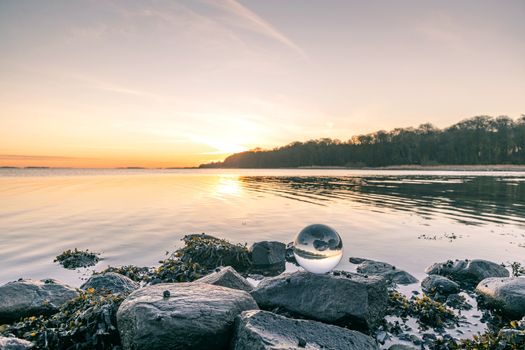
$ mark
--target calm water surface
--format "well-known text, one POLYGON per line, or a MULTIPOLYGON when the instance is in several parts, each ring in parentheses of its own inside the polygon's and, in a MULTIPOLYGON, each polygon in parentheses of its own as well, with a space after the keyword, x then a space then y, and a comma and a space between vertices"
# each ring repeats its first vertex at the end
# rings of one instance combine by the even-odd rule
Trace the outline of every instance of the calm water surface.
POLYGON ((180 240, 185 234, 205 232, 229 239, 234 242, 250 243, 260 240, 276 240, 288 242, 307 224, 323 223, 334 227, 343 237, 345 252, 339 269, 352 269, 347 257, 361 256, 390 262, 422 278, 425 267, 434 262, 452 258, 484 258, 498 262, 519 261, 525 264, 525 172, 449 172, 310 170, 87 170, 0 169, 0 284, 18 278, 57 278, 75 285, 81 284, 82 272, 65 270, 53 263, 53 258, 65 249, 78 248, 101 252, 104 259, 95 269, 126 264, 155 265, 164 255, 180 246, 180 240))

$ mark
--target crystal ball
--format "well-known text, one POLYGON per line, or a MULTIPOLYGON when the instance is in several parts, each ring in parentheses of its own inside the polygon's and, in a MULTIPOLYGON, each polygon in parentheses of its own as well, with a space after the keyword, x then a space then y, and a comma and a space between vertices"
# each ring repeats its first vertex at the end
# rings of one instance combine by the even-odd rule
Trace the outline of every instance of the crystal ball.
POLYGON ((296 260, 302 268, 310 272, 318 274, 323 274, 328 272, 335 268, 342 258, 343 252, 343 246, 341 238, 337 232, 329 226, 321 224, 314 224, 306 227, 296 236, 293 245, 293 252, 296 260))

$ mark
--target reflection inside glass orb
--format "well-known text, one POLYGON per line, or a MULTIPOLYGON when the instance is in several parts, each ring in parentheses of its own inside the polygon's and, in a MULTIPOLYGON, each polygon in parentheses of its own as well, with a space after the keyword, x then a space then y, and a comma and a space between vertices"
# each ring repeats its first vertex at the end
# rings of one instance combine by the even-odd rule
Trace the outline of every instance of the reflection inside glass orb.
POLYGON ((320 224, 314 224, 306 227, 297 235, 293 243, 293 251, 297 262, 306 270, 313 273, 320 274, 326 273, 332 270, 338 264, 342 257, 343 251, 342 241, 338 233, 328 226, 320 224))

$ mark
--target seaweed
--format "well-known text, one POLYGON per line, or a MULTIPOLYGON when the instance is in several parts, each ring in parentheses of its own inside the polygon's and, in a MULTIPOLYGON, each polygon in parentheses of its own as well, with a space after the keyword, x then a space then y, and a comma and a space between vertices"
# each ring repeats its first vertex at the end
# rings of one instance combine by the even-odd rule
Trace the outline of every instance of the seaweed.
POLYGON ((518 262, 513 262, 508 266, 511 268, 513 277, 525 276, 525 266, 522 266, 522 264, 518 262))
POLYGON ((416 318, 419 324, 424 328, 442 329, 446 326, 455 326, 459 320, 459 318, 454 312, 443 304, 430 298, 424 294, 421 297, 413 296, 409 299, 401 293, 396 291, 390 291, 389 293, 388 314, 398 316, 402 318, 406 318, 410 316, 416 318))
POLYGON ((99 272, 94 272, 94 274, 102 274, 110 272, 118 273, 127 277, 136 282, 142 282, 147 283, 151 280, 152 274, 152 268, 148 267, 140 267, 133 265, 124 265, 126 266, 115 267, 109 266, 105 269, 99 272))
POLYGON ((100 253, 89 252, 89 250, 82 251, 76 248, 73 250, 68 249, 54 259, 54 262, 59 262, 64 268, 69 269, 74 269, 78 268, 94 266, 98 263, 100 259, 99 257, 100 253))
POLYGON ((102 274, 108 272, 114 272, 124 275, 137 282, 145 284, 171 283, 180 282, 191 282, 209 273, 207 269, 202 268, 199 264, 181 261, 173 255, 166 259, 159 261, 160 265, 157 267, 139 267, 130 265, 119 267, 109 267, 100 272, 96 272, 95 274, 102 274))
POLYGON ((196 263, 205 269, 212 270, 221 266, 230 266, 239 272, 247 272, 251 266, 251 261, 250 254, 246 245, 237 244, 233 244, 223 239, 216 238, 212 236, 204 234, 194 234, 192 235, 186 235, 183 239, 185 246, 175 251, 175 256, 184 262, 191 263, 196 263))
POLYGON ((498 329, 490 329, 483 333, 475 335, 470 339, 459 339, 459 340, 451 338, 444 340, 442 339, 435 342, 431 347, 432 350, 479 350, 483 349, 488 350, 518 350, 525 349, 525 317, 520 321, 514 320, 508 323, 504 328, 498 329))

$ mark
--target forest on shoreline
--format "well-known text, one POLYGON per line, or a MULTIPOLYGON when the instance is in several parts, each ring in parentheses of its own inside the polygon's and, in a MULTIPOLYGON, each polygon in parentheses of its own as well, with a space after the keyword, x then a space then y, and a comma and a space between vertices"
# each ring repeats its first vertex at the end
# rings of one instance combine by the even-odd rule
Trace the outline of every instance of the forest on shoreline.
POLYGON ((383 130, 368 134, 352 136, 348 141, 326 138, 293 143, 269 150, 256 149, 230 155, 224 161, 199 165, 202 168, 270 168, 330 166, 353 167, 379 167, 401 165, 477 165, 504 164, 525 164, 525 114, 515 120, 506 116, 493 117, 489 116, 478 116, 463 120, 447 128, 439 129, 429 123, 423 124, 416 128, 398 128, 388 131, 383 130))

